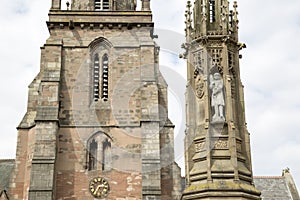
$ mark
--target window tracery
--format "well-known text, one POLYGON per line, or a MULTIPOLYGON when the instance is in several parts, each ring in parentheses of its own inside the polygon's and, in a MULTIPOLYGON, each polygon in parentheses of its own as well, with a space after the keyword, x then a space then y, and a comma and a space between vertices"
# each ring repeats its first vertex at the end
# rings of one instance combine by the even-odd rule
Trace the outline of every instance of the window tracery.
POLYGON ((87 156, 87 167, 88 171, 96 170, 107 171, 111 169, 112 161, 112 155, 111 151, 112 145, 111 140, 108 136, 101 132, 99 132, 92 136, 88 141, 88 146, 87 151, 88 149, 87 156))

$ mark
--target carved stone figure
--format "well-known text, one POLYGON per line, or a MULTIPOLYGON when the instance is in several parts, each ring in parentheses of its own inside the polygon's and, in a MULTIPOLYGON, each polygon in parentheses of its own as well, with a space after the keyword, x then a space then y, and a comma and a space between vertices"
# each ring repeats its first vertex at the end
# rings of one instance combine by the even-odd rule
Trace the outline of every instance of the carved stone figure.
POLYGON ((215 73, 212 75, 210 75, 210 80, 211 98, 211 106, 214 112, 212 119, 212 122, 216 122, 225 121, 224 112, 225 101, 224 100, 224 89, 223 91, 224 85, 223 80, 221 77, 220 73, 215 73))
POLYGON ((202 76, 201 75, 197 75, 196 77, 195 90, 196 95, 200 100, 204 95, 204 81, 202 76))

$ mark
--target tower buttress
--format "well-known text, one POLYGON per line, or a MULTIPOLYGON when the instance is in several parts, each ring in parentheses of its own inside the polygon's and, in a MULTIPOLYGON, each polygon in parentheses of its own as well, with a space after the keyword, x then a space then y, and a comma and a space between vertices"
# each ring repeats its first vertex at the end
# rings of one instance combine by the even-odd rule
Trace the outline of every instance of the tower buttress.
POLYGON ((183 57, 187 60, 187 71, 186 112, 187 124, 185 142, 186 187, 182 197, 183 200, 188 199, 260 199, 260 192, 254 187, 253 183, 249 133, 246 126, 244 108, 243 86, 240 79, 239 58, 239 51, 247 46, 238 42, 238 20, 237 3, 234 2, 233 10, 229 10, 229 2, 226 0, 195 0, 193 10, 193 27, 191 24, 191 11, 190 13, 191 2, 188 1, 186 16, 186 43, 182 45, 186 51, 183 57))

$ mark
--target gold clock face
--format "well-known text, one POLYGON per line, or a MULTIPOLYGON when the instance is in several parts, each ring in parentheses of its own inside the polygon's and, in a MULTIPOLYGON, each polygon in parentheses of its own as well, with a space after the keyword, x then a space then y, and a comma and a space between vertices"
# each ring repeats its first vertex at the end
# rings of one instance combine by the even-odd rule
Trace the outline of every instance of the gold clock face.
POLYGON ((104 198, 108 195, 109 189, 109 184, 107 180, 101 177, 99 177, 92 179, 90 182, 89 189, 91 193, 95 198, 100 198, 98 199, 104 198))

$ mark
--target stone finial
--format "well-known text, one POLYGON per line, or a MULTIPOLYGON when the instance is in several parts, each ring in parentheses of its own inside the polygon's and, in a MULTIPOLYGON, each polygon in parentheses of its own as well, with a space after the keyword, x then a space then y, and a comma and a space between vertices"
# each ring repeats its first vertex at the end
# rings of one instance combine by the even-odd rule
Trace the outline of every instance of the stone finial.
POLYGON ((191 6, 191 1, 187 1, 187 10, 185 12, 186 21, 185 22, 186 26, 185 33, 186 31, 186 36, 189 36, 191 32, 192 24, 191 25, 192 21, 191 14, 192 14, 191 10, 192 4, 191 6))
POLYGON ((70 2, 68 1, 66 2, 67 10, 71 9, 68 7, 70 6, 70 2))
POLYGON ((282 175, 283 177, 286 173, 290 173, 290 169, 288 167, 282 170, 282 175))
POLYGON ((234 1, 234 3, 233 8, 234 6, 233 15, 233 19, 236 24, 240 23, 239 22, 238 17, 238 13, 237 9, 238 5, 237 6, 237 1, 234 1))
POLYGON ((140 10, 145 11, 151 11, 150 4, 150 0, 141 0, 142 2, 142 9, 140 10))
POLYGON ((61 10, 61 0, 52 0, 51 10, 61 10))

